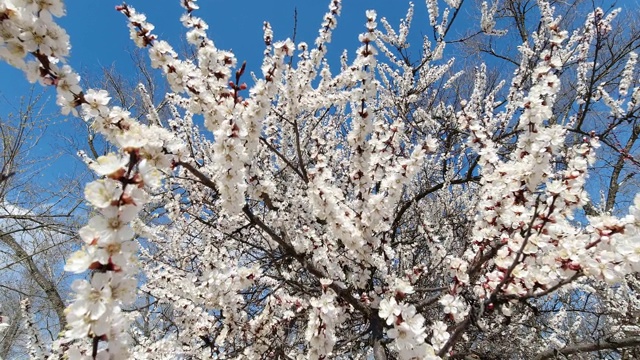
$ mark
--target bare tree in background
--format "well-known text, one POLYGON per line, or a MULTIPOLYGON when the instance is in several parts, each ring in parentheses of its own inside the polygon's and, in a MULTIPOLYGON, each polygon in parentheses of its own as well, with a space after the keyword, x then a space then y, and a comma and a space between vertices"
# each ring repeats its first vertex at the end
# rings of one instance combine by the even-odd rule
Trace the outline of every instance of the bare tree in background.
POLYGON ((49 342, 56 338, 66 323, 64 311, 66 304, 68 289, 67 278, 62 270, 62 265, 66 255, 72 248, 75 237, 74 214, 78 208, 81 194, 77 180, 71 177, 72 173, 54 181, 43 177, 51 163, 57 160, 60 154, 44 141, 44 137, 54 138, 54 134, 48 133, 48 128, 53 120, 45 114, 45 102, 39 95, 32 92, 23 98, 13 112, 0 114, 0 165, 1 169, 0 194, 0 296, 4 305, 3 310, 9 321, 9 326, 1 336, 0 356, 5 357, 17 356, 25 353, 25 338, 22 326, 23 315, 20 310, 20 300, 29 299, 32 304, 31 310, 42 339, 49 342))

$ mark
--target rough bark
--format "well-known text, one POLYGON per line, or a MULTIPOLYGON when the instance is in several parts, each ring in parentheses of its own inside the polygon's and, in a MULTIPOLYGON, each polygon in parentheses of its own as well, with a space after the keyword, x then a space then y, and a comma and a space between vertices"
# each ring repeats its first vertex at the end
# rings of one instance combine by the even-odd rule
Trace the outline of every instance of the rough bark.
POLYGON ((30 274, 39 286, 45 293, 48 300, 51 304, 58 318, 61 330, 66 324, 66 318, 64 313, 65 305, 54 283, 42 273, 33 259, 14 238, 14 237, 8 234, 0 234, 0 240, 14 252, 16 258, 22 261, 29 271, 30 274))

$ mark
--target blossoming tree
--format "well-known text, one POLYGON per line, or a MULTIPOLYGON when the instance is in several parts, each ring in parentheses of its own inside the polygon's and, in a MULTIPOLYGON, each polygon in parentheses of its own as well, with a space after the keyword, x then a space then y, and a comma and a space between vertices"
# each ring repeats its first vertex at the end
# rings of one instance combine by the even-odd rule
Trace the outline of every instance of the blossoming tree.
POLYGON ((27 98, 10 104, 14 111, 0 116, 0 300, 0 328, 7 326, 0 336, 0 356, 8 359, 25 352, 20 345, 25 337, 22 321, 6 322, 3 318, 21 319, 20 300, 26 298, 31 299, 30 311, 37 313, 39 329, 47 329, 39 334, 46 339, 54 338, 65 323, 65 295, 68 291, 68 278, 74 275, 61 271, 60 266, 66 255, 75 248, 76 226, 72 223, 73 214, 82 202, 70 194, 81 196, 84 181, 76 179, 77 173, 61 173, 61 177, 43 176, 48 164, 54 162, 59 155, 54 151, 44 156, 38 151, 43 145, 40 140, 44 138, 45 128, 52 125, 51 117, 46 115, 39 95, 31 93, 27 98), (46 181, 32 181, 39 177, 46 181))
MULTIPOLYGON (((96 213, 79 232, 83 247, 68 258, 65 270, 89 275, 73 283, 74 294, 66 311, 67 328, 51 349, 36 350, 74 359, 160 359, 165 358, 328 359, 546 358, 595 351, 626 351, 640 345, 637 326, 640 259, 640 196, 619 194, 620 185, 635 175, 627 169, 638 166, 636 138, 640 135, 636 42, 612 55, 618 68, 597 57, 609 38, 616 13, 595 8, 571 34, 546 0, 538 0, 539 21, 532 35, 523 31, 512 78, 492 82, 488 66, 480 65, 465 75, 445 53, 454 42, 448 33, 464 1, 426 2, 433 36, 424 38, 421 58, 414 62, 407 54, 413 4, 398 30, 369 10, 353 61, 343 54, 338 71, 327 64, 327 49, 341 9, 340 0, 331 0, 318 36, 312 44, 276 41, 269 24, 265 23, 262 74, 248 74, 232 53, 218 49, 207 35, 208 24, 197 16, 196 1, 182 0, 187 41, 195 48, 195 58, 181 59, 169 43, 157 37, 147 18, 126 4, 116 7, 127 19, 135 45, 148 49, 151 66, 160 69, 172 90, 164 99, 170 104, 171 118, 161 117, 148 99, 145 122, 138 122, 103 90, 80 88, 78 74, 64 61, 69 52, 69 36, 53 21, 65 13, 60 0, 1 0, 0 5, 0 57, 25 72, 27 78, 55 88, 62 113, 80 116, 120 151, 85 161, 101 178, 86 185, 85 197, 96 213), (602 206, 590 199, 587 178, 590 167, 598 164, 602 144, 614 159, 613 190, 602 206), (628 210, 616 208, 616 198, 627 196, 628 210), (137 293, 153 300, 143 307, 136 306, 137 293), (139 317, 154 327, 130 326, 139 317), (170 317, 153 310, 171 308, 170 317), (595 122, 594 112, 607 112, 595 122)), ((482 4, 478 35, 496 37, 506 32, 496 28, 499 2, 482 4)), ((518 24, 527 24, 516 2, 507 1, 518 24)))

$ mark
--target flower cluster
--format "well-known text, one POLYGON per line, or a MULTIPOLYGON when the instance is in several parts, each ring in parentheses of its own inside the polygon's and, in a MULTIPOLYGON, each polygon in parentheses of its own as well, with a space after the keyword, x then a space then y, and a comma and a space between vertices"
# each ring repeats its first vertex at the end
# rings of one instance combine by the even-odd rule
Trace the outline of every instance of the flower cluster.
MULTIPOLYGON (((85 186, 84 197, 93 209, 92 216, 78 232, 83 246, 66 260, 65 270, 90 276, 73 281, 63 345, 56 349, 76 359, 165 358, 177 357, 246 359, 279 358, 378 357, 384 352, 400 359, 431 359, 472 356, 486 342, 515 330, 526 340, 536 337, 520 324, 567 321, 566 312, 551 316, 537 309, 539 299, 581 279, 614 285, 640 269, 640 194, 623 218, 591 209, 586 180, 601 142, 617 151, 621 161, 634 160, 630 153, 580 128, 579 115, 560 119, 557 109, 567 68, 576 64, 576 96, 608 105, 616 121, 638 110, 640 91, 634 87, 637 56, 631 52, 620 76, 617 99, 608 83, 586 84, 594 65, 590 63, 592 43, 609 34, 613 17, 596 8, 585 26, 569 35, 547 1, 539 0, 541 19, 538 31, 517 49, 520 59, 511 80, 492 83, 487 65, 478 66, 470 75, 458 70, 452 59, 441 62, 450 26, 463 2, 447 0, 442 13, 438 1, 425 1, 434 37, 424 37, 421 60, 413 64, 407 52, 413 4, 397 29, 370 9, 352 62, 343 52, 340 70, 334 74, 325 56, 342 7, 340 0, 331 0, 314 44, 275 41, 270 24, 264 23, 264 58, 251 88, 246 83, 248 68, 232 52, 220 49, 207 34, 208 24, 197 15, 197 1, 181 0, 185 13, 181 18, 193 56, 184 60, 169 43, 155 35, 153 24, 127 4, 116 7, 127 19, 132 42, 148 51, 150 64, 164 75, 172 92, 164 99, 171 119, 159 114, 144 87, 140 87, 147 124, 134 120, 139 115, 116 105, 106 90, 80 88, 79 75, 63 62, 69 48, 67 35, 52 21, 65 13, 59 0, 0 2, 0 58, 26 72, 28 79, 55 87, 62 114, 77 114, 119 151, 86 161, 98 178, 85 186), (139 270, 145 271, 141 289, 149 303, 130 313, 123 309, 136 301, 139 270), (134 317, 146 324, 139 328, 129 325, 134 317), (466 78, 474 84, 460 92, 466 78)), ((496 35, 497 3, 482 3, 478 36, 496 35)), ((557 336, 544 334, 538 342, 546 346, 567 346, 557 336)), ((616 296, 605 293, 601 298, 613 304, 616 296)), ((634 293, 629 280, 627 295, 634 293)))
POLYGON ((337 340, 335 329, 336 325, 340 323, 342 311, 336 303, 336 295, 334 291, 327 286, 333 281, 325 279, 320 280, 322 288, 322 295, 318 298, 314 298, 310 299, 310 303, 311 309, 309 313, 309 324, 304 335, 311 346, 307 355, 309 359, 320 359, 331 355, 333 347, 337 340))
POLYGON ((31 315, 31 303, 29 299, 23 299, 20 303, 20 307, 24 320, 24 324, 29 337, 27 347, 29 350, 29 355, 31 359, 36 359, 43 358, 44 354, 43 345, 40 340, 38 334, 37 327, 31 315))
POLYGON ((469 312, 468 308, 461 298, 449 294, 445 294, 439 301, 443 308, 444 313, 450 315, 455 322, 459 322, 463 320, 469 312))
MULTIPOLYGON (((68 53, 68 38, 63 30, 52 21, 65 13, 60 1, 37 1, 23 5, 19 2, 2 2, 2 27, 7 38, 2 42, 2 59, 26 71, 28 78, 56 88, 58 103, 63 114, 72 113, 80 115, 108 140, 121 149, 121 153, 104 155, 92 162, 91 167, 100 178, 85 187, 85 198, 98 212, 80 232, 84 247, 70 256, 64 269, 78 273, 92 270, 91 280, 76 280, 72 285, 76 300, 66 309, 69 326, 65 333, 67 340, 89 338, 108 341, 108 346, 99 351, 113 358, 123 357, 127 352, 125 335, 128 322, 121 313, 121 304, 130 304, 135 298, 137 282, 135 278, 137 271, 135 256, 137 249, 130 223, 142 209, 147 200, 146 191, 160 186, 161 172, 170 167, 175 154, 180 154, 180 145, 166 130, 140 124, 131 117, 130 113, 118 107, 109 107, 110 97, 106 91, 93 89, 83 92, 79 85, 79 76, 67 65, 58 65, 68 53)), ((96 353, 98 342, 94 341, 91 350, 74 349, 78 353, 96 353)))
POLYGON ((382 299, 379 303, 378 315, 392 328, 387 331, 387 335, 392 341, 393 346, 401 358, 426 358, 428 359, 435 358, 435 352, 434 347, 425 342, 427 334, 424 324, 425 322, 423 315, 419 314, 415 306, 400 300, 406 296, 414 292, 413 288, 409 285, 400 283, 401 286, 392 293, 390 297, 382 299))

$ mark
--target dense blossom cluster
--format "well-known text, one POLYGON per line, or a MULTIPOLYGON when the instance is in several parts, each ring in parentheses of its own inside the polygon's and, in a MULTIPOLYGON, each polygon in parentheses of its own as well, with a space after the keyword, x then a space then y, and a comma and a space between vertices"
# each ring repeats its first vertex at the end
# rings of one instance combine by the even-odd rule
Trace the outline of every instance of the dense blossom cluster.
POLYGON ((69 326, 65 333, 65 340, 93 338, 93 343, 84 348, 77 341, 68 351, 79 356, 122 358, 128 353, 125 340, 128 323, 121 310, 122 304, 131 304, 136 298, 138 264, 136 260, 137 245, 130 223, 147 202, 146 191, 160 185, 161 171, 168 171, 172 162, 179 159, 181 143, 165 129, 140 124, 132 118, 130 113, 116 106, 109 107, 110 97, 106 91, 90 89, 83 93, 79 85, 80 78, 69 66, 60 64, 69 51, 68 35, 51 19, 65 14, 61 1, 3 1, 1 6, 3 35, 2 58, 9 63, 24 70, 28 79, 55 86, 59 105, 63 114, 74 113, 87 121, 110 142, 122 149, 122 153, 103 156, 92 162, 91 167, 101 178, 88 184, 85 189, 85 198, 98 212, 79 233, 84 243, 83 249, 71 255, 65 266, 65 270, 77 273, 93 270, 90 280, 76 280, 71 287, 75 292, 75 301, 66 309, 69 326), (108 347, 98 350, 97 344, 100 338, 108 339, 108 347))
POLYGON ((45 353, 42 348, 43 344, 39 338, 36 325, 33 318, 31 316, 31 304, 29 299, 23 299, 20 304, 21 311, 25 319, 25 327, 29 337, 27 348, 29 349, 29 355, 31 359, 36 359, 43 358, 45 353))
MULTIPOLYGON (((60 0, 1 0, 0 5, 0 58, 25 72, 27 79, 55 87, 61 113, 77 115, 120 150, 88 161, 98 179, 86 185, 84 196, 95 212, 79 232, 83 247, 69 257, 64 270, 91 275, 73 282, 73 300, 66 310, 68 326, 52 351, 76 359, 247 358, 364 358, 437 359, 462 353, 461 344, 472 327, 494 334, 523 302, 561 291, 564 285, 617 284, 640 270, 640 194, 634 197, 627 216, 617 217, 605 212, 591 213, 581 222, 575 216, 591 203, 585 186, 589 168, 595 164, 600 141, 595 134, 571 143, 567 131, 578 119, 559 120, 554 112, 566 64, 577 63, 576 97, 586 97, 591 43, 609 30, 614 17, 596 9, 582 28, 569 35, 547 1, 538 0, 542 20, 537 33, 519 47, 521 60, 506 91, 503 82, 489 91, 486 65, 476 69, 470 95, 451 105, 440 96, 460 81, 463 72, 454 73, 454 60, 441 61, 447 33, 462 1, 425 1, 435 43, 424 37, 422 63, 413 66, 404 53, 414 12, 412 4, 398 30, 369 10, 353 61, 343 54, 340 71, 334 76, 325 57, 341 8, 340 0, 331 0, 316 41, 312 44, 276 40, 268 22, 264 27, 265 57, 250 89, 245 82, 246 63, 239 64, 233 53, 216 48, 194 0, 181 0, 185 13, 181 18, 195 56, 183 60, 169 43, 154 35, 154 26, 127 4, 116 7, 127 19, 133 43, 148 50, 151 66, 161 70, 172 91, 166 98, 171 118, 162 120, 144 87, 140 88, 147 113, 145 124, 114 103, 106 90, 80 88, 78 74, 64 62, 69 52, 69 37, 53 20, 65 14, 60 0), (132 318, 159 325, 155 329, 130 327, 132 318), (155 300, 146 306, 135 306, 141 292, 155 300), (208 137, 197 124, 204 123, 208 137)), ((617 99, 602 82, 596 94, 617 118, 640 107, 635 53, 630 53, 618 84, 617 99)), ((497 3, 482 3, 480 33, 495 36, 497 3)), ((550 348, 568 345, 550 335, 538 341, 550 348)))

